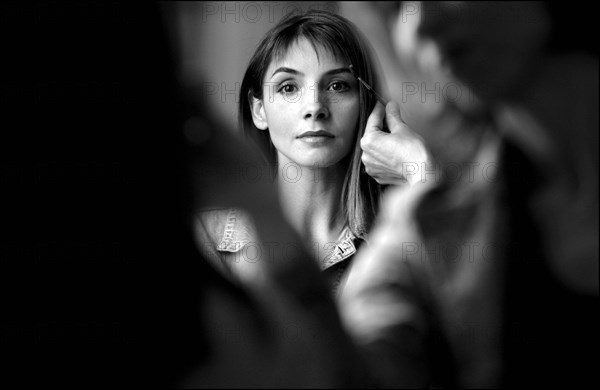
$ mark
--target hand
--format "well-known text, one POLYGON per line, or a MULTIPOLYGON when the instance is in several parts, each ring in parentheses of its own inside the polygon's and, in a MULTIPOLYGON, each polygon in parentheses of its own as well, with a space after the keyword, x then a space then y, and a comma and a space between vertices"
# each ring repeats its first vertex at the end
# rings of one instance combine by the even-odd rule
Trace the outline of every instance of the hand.
POLYGON ((398 185, 408 182, 411 186, 425 179, 424 171, 426 166, 430 163, 430 157, 422 138, 412 130, 403 122, 398 105, 395 101, 390 101, 385 108, 386 120, 390 133, 384 132, 383 127, 384 108, 381 103, 377 103, 368 119, 364 135, 361 141, 361 147, 363 151, 362 161, 365 166, 366 172, 380 184, 391 184, 398 185))

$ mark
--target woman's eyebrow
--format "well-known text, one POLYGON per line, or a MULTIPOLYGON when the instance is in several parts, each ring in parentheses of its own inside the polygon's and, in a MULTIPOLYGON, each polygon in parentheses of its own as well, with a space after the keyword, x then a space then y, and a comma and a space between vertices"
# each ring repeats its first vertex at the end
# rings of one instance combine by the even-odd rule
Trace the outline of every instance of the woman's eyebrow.
POLYGON ((304 74, 301 72, 297 71, 297 70, 285 67, 278 67, 273 73, 271 77, 272 77, 276 74, 281 72, 290 73, 295 75, 299 75, 303 76, 304 74))
POLYGON ((347 73, 352 74, 352 73, 348 67, 341 67, 343 68, 338 68, 330 70, 324 73, 324 75, 329 75, 343 73, 347 73))
MULTIPOLYGON (((272 77, 276 74, 282 72, 288 73, 296 75, 304 76, 304 73, 294 69, 286 67, 278 67, 273 73, 271 77, 272 77)), ((338 68, 330 70, 324 73, 324 75, 328 76, 333 74, 346 73, 352 74, 348 67, 341 67, 343 68, 338 68)))

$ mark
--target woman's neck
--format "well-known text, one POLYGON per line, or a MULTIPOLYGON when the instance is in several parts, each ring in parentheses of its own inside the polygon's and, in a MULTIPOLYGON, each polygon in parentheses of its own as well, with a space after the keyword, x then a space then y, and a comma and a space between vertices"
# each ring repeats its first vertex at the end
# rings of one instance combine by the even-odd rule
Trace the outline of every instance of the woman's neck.
POLYGON ((339 163, 335 166, 326 168, 312 168, 300 167, 294 164, 279 166, 278 185, 279 196, 284 215, 295 230, 306 240, 307 244, 322 244, 336 241, 344 224, 344 217, 341 205, 341 197, 345 170, 339 163))

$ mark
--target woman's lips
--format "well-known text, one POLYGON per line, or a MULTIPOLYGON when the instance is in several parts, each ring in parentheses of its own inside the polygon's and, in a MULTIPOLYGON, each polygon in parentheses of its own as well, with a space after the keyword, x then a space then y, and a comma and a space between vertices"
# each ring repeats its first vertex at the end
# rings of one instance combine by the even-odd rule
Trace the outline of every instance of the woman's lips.
POLYGON ((334 135, 326 131, 322 130, 317 130, 319 131, 307 131, 296 137, 299 139, 317 139, 330 138, 334 138, 334 135))

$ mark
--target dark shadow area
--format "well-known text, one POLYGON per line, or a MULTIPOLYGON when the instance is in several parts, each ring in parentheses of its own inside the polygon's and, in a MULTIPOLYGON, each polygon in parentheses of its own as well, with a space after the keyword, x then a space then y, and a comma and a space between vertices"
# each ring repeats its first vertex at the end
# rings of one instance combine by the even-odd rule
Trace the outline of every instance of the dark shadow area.
POLYGON ((121 3, 2 4, 2 30, 5 55, 2 94, 4 111, 0 149, 2 172, 2 285, 3 293, 1 341, 8 383, 98 386, 132 384, 172 385, 192 358, 197 363, 206 352, 199 325, 198 299, 202 289, 214 283, 235 294, 199 260, 183 218, 190 200, 185 183, 186 163, 179 120, 188 109, 177 89, 158 4, 129 6, 121 3))

